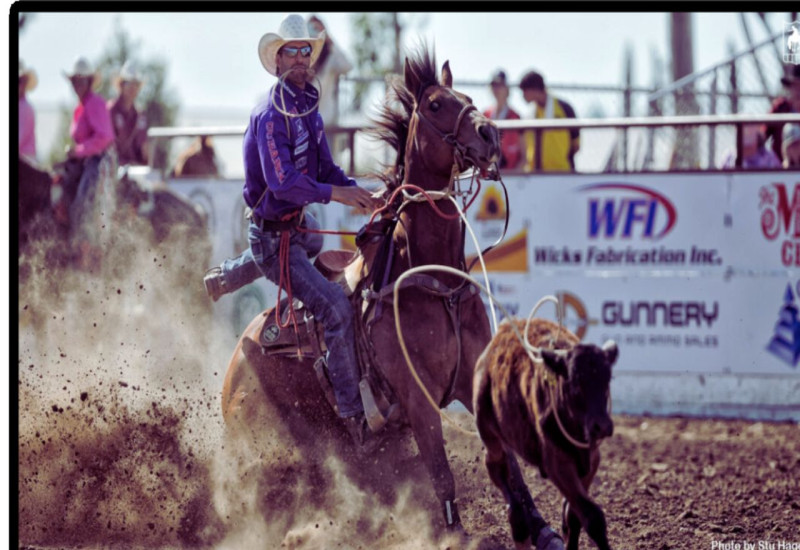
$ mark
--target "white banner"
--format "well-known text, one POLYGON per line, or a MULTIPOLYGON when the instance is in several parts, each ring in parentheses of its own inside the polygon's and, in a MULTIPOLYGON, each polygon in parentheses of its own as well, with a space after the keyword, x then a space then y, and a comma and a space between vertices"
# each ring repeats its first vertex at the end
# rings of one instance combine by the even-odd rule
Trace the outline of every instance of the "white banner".
POLYGON ((800 175, 796 172, 762 174, 738 174, 732 177, 731 195, 732 239, 736 245, 732 251, 730 261, 734 268, 759 271, 800 271, 800 175))
MULTIPOLYGON (((676 412, 800 419, 800 371, 800 178, 796 173, 773 172, 754 174, 711 173, 600 175, 532 175, 507 177, 508 202, 498 182, 485 182, 467 214, 482 249, 494 243, 502 233, 507 209, 511 210, 506 239, 486 256, 492 290, 511 315, 525 318, 541 296, 555 293, 564 305, 567 326, 587 341, 602 344, 607 338, 616 340, 621 350, 616 372, 625 391, 641 389, 627 401, 631 412, 676 412)), ((214 263, 234 255, 247 244, 241 197, 242 182, 197 181, 172 184, 176 189, 204 205, 211 213, 210 227, 214 235, 214 263)), ((260 308, 271 307, 275 288, 262 281, 238 291, 233 309, 226 311, 239 332, 260 308)), ((312 208, 324 229, 357 231, 368 219, 337 203, 312 208)), ((325 248, 353 248, 353 236, 326 236, 325 248)), ((554 306, 547 303, 538 314, 555 320, 554 306)), ((473 258, 477 249, 467 235, 467 256, 473 258)), ((482 279, 477 266, 471 273, 482 279)))

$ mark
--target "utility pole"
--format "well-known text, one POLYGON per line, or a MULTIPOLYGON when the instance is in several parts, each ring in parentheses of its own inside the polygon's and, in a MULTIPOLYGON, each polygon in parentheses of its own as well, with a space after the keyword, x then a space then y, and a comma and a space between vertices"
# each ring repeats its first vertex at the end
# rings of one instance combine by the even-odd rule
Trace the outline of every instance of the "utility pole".
MULTIPOLYGON (((672 79, 675 81, 694 72, 693 60, 692 19, 692 13, 671 13, 670 18, 670 28, 672 63, 672 79)), ((697 160, 697 128, 681 128, 676 133, 676 140, 672 160, 670 164, 670 169, 692 169, 700 167, 697 160)), ((694 84, 690 83, 684 88, 675 92, 675 115, 690 115, 699 114, 699 109, 694 92, 694 84)))
POLYGON ((394 52, 395 52, 394 59, 394 74, 403 74, 403 66, 401 63, 401 36, 402 28, 399 22, 398 14, 395 11, 392 15, 392 19, 394 34, 395 45, 394 52))

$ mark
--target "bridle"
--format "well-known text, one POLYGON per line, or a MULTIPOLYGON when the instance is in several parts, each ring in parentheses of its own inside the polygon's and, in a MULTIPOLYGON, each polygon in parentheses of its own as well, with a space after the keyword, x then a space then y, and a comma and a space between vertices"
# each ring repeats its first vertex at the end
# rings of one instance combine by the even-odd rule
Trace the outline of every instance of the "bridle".
MULTIPOLYGON (((418 94, 414 113, 420 121, 424 122, 446 143, 453 147, 454 151, 454 166, 461 170, 465 168, 465 161, 469 161, 473 166, 477 166, 477 160, 469 156, 467 147, 458 141, 457 137, 462 123, 468 114, 478 109, 472 104, 468 103, 462 108, 457 117, 452 132, 446 132, 437 127, 429 118, 424 115, 420 108, 422 96, 427 87, 418 94)), ((418 150, 420 145, 417 142, 419 133, 415 133, 414 140, 418 150)))

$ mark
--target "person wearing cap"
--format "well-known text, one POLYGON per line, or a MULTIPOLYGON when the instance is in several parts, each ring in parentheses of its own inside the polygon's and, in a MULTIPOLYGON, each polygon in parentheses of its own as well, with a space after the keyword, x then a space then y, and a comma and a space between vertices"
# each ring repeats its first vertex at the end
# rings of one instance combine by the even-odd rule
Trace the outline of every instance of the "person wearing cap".
POLYGON ((277 33, 267 33, 260 40, 258 50, 260 61, 268 73, 279 78, 266 99, 253 109, 243 140, 245 179, 243 194, 245 202, 251 210, 249 229, 250 248, 238 257, 210 270, 204 280, 208 293, 214 300, 253 281, 259 270, 268 280, 278 284, 280 279, 279 249, 282 234, 290 234, 289 263, 291 291, 325 327, 328 368, 339 412, 356 443, 364 449, 376 441, 367 426, 358 387, 359 373, 356 357, 353 312, 349 301, 340 287, 325 278, 309 261, 322 249, 322 236, 317 233, 300 232, 298 228, 318 229, 319 225, 305 209, 308 204, 335 201, 358 209, 371 210, 378 205, 370 193, 351 179, 333 162, 324 131, 323 119, 318 111, 319 91, 309 83, 313 75, 312 67, 319 57, 325 40, 324 30, 318 37, 311 37, 305 21, 300 15, 291 15, 282 21, 277 33))
MULTIPOLYGON (((530 71, 522 77, 520 84, 525 102, 534 104, 532 119, 557 119, 576 118, 575 112, 571 105, 565 101, 550 94, 547 89, 542 75, 535 71, 530 71)), ((574 171, 574 157, 580 147, 579 129, 575 128, 568 130, 547 130, 543 132, 541 169, 545 171, 574 171)), ((524 135, 526 152, 525 170, 530 171, 535 170, 535 133, 527 130, 524 135)))
MULTIPOLYGON (((786 95, 776 98, 773 102, 768 114, 800 113, 800 65, 793 65, 780 80, 786 91, 786 95)), ((768 123, 761 126, 761 131, 767 141, 771 141, 771 147, 780 160, 783 160, 782 142, 783 130, 785 123, 768 123)))
POLYGON ((37 86, 37 78, 34 71, 26 68, 22 60, 19 60, 19 77, 18 100, 19 128, 19 155, 35 162, 36 155, 35 122, 35 112, 25 96, 37 86))
POLYGON ((68 196, 74 196, 69 208, 69 216, 71 229, 76 237, 80 251, 82 264, 86 265, 90 253, 96 255, 96 251, 90 250, 88 232, 83 226, 85 215, 93 201, 99 174, 99 165, 104 155, 114 141, 114 133, 106 103, 102 97, 93 91, 99 83, 99 76, 86 58, 81 57, 75 63, 71 73, 64 72, 64 76, 69 80, 79 101, 74 111, 70 127, 70 135, 75 143, 67 148, 67 157, 69 168, 64 176, 63 187, 68 196))
MULTIPOLYGON (((493 120, 520 120, 519 114, 508 105, 509 89, 505 71, 499 69, 492 77, 490 84, 492 93, 497 103, 484 111, 484 115, 493 120)), ((505 130, 500 132, 501 142, 501 157, 499 168, 513 169, 517 167, 521 156, 520 135, 518 131, 512 130, 505 130)))
POLYGON ((785 124, 783 129, 782 140, 782 145, 783 167, 789 169, 796 169, 800 168, 800 124, 785 124))
POLYGON ((136 109, 135 102, 144 82, 143 78, 135 61, 129 60, 123 64, 119 73, 115 79, 115 84, 119 93, 116 99, 109 101, 108 106, 115 135, 115 145, 119 165, 147 165, 147 152, 145 148, 147 136, 147 124, 146 117, 136 109))

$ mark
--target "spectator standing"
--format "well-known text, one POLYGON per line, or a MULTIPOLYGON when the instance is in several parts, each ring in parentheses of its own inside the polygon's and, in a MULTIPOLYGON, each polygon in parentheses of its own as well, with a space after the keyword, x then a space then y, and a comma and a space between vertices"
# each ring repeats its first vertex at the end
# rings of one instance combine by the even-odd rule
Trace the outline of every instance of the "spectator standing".
MULTIPOLYGON (((793 65, 787 72, 785 76, 781 78, 781 82, 786 91, 786 95, 780 97, 774 100, 768 114, 800 113, 800 65, 793 65)), ((766 139, 771 142, 771 147, 780 160, 783 161, 783 153, 782 148, 784 123, 771 123, 762 125, 762 132, 766 139)))
MULTIPOLYGON (((747 169, 758 169, 781 168, 781 162, 777 155, 770 149, 766 147, 765 140, 757 125, 744 125, 742 129, 743 134, 742 153, 742 168, 747 169)), ((723 169, 734 169, 736 166, 736 150, 729 152, 723 164, 723 169)))
POLYGON ((310 15, 307 22, 311 38, 325 37, 321 52, 315 64, 315 74, 321 88, 320 92, 319 113, 327 126, 334 126, 338 124, 338 112, 339 78, 353 69, 353 65, 333 40, 321 19, 315 15, 310 15))
POLYGON ((19 113, 19 155, 24 157, 34 162, 36 158, 35 119, 35 114, 33 108, 27 100, 27 93, 31 92, 36 86, 38 82, 36 74, 33 70, 26 68, 22 60, 19 60, 18 115, 19 113))
MULTIPOLYGON (((530 71, 522 77, 520 84, 525 101, 534 106, 532 119, 557 119, 576 118, 575 111, 569 103, 548 93, 542 75, 534 71, 530 71)), ((580 145, 579 130, 575 128, 570 130, 547 130, 542 133, 543 137, 541 167, 543 171, 574 171, 574 155, 578 152, 580 145)), ((535 166, 535 133, 527 130, 524 135, 526 152, 525 170, 532 171, 535 166)))
MULTIPOLYGON (((496 102, 493 106, 485 110, 484 115, 493 120, 519 120, 521 116, 508 105, 509 91, 505 70, 500 69, 493 75, 490 84, 492 93, 496 102)), ((505 130, 500 132, 501 140, 501 157, 499 168, 513 169, 517 167, 521 156, 520 135, 518 131, 512 130, 505 130)))
POLYGON ((145 116, 136 109, 135 102, 141 90, 144 80, 135 61, 128 60, 123 65, 115 80, 115 84, 119 92, 117 98, 108 103, 109 110, 115 135, 115 143, 119 165, 146 165, 148 156, 145 148, 147 137, 147 122, 145 116))
POLYGON ((785 124, 783 130, 782 146, 783 166, 785 168, 800 169, 800 124, 785 124))

